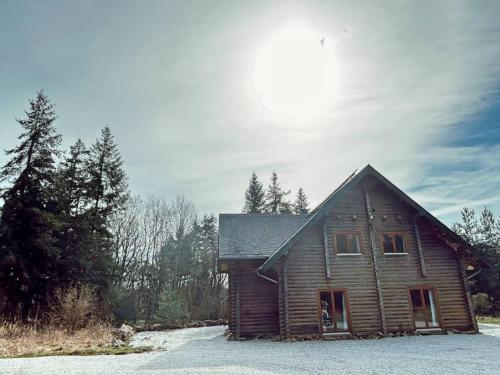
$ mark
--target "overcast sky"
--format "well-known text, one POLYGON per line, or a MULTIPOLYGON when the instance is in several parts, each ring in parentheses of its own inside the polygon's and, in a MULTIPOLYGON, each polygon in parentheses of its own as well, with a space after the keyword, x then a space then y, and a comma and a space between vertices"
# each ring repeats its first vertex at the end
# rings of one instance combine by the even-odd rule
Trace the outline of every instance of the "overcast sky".
MULTIPOLYGON (((43 89, 56 105, 58 127, 64 137, 65 148, 79 137, 90 144, 104 125, 109 124, 121 149, 133 194, 173 197, 184 193, 202 213, 241 212, 244 190, 253 169, 267 185, 272 169, 276 169, 284 187, 295 192, 301 185, 315 206, 355 169, 370 164, 449 225, 464 205, 477 209, 487 206, 500 213, 500 2, 312 1, 82 1, 1 1, 0 6, 0 148, 13 147, 20 129, 14 119, 20 117, 37 90, 43 89), (337 94, 323 113, 299 120, 272 113, 261 103, 254 87, 254 71, 257 58, 270 37, 296 23, 325 37, 334 57, 337 94)), ((0 164, 7 160, 2 154, 0 164)))

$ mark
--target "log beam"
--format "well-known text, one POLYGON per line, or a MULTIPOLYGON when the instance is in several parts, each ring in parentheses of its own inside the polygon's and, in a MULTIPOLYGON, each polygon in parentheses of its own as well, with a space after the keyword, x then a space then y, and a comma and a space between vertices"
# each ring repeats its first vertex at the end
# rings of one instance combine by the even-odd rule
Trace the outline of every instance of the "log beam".
POLYGON ((377 242, 375 236, 375 232, 373 224, 373 215, 369 195, 367 190, 365 186, 364 191, 365 205, 367 217, 371 251, 372 255, 372 261, 376 285, 378 304, 379 305, 380 319, 382 330, 384 334, 387 334, 387 330, 386 326, 385 315, 384 303, 383 299, 382 288, 380 277, 380 271, 378 263, 377 242))
POLYGON ((326 221, 326 219, 323 223, 322 227, 323 233, 323 241, 324 255, 325 267, 326 277, 327 279, 331 279, 330 258, 329 248, 328 235, 326 221))

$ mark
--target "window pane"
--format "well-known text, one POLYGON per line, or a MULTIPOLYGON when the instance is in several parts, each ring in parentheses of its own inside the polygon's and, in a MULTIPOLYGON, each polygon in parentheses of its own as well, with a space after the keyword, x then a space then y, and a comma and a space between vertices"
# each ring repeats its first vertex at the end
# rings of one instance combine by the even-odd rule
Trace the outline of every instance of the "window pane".
POLYGON ((427 309, 427 316, 430 321, 429 322, 429 327, 439 327, 439 323, 437 317, 437 312, 434 294, 432 289, 427 289, 423 291, 424 293, 424 297, 427 309))
POLYGON ((421 297, 421 291, 418 289, 414 290, 411 290, 410 292, 412 304, 413 311, 413 315, 415 320, 415 325, 417 329, 422 328, 426 328, 426 324, 425 313, 422 300, 421 297))
POLYGON ((347 236, 344 234, 337 234, 336 237, 337 249, 338 253, 347 253, 348 251, 348 247, 347 236))
POLYGON ((333 331, 332 309, 331 292, 320 292, 321 314, 321 320, 323 328, 323 332, 333 331))
POLYGON ((383 249, 385 253, 390 253, 394 252, 392 241, 392 236, 388 234, 383 234, 383 249))
POLYGON ((346 308, 344 298, 344 292, 334 292, 335 314, 335 319, 337 330, 343 331, 348 330, 347 317, 346 308))
POLYGON ((356 234, 347 234, 349 252, 354 253, 359 253, 360 251, 359 240, 359 236, 356 234))
POLYGON ((404 235, 402 234, 396 234, 395 237, 396 252, 398 252, 402 253, 406 252, 404 240, 404 235))

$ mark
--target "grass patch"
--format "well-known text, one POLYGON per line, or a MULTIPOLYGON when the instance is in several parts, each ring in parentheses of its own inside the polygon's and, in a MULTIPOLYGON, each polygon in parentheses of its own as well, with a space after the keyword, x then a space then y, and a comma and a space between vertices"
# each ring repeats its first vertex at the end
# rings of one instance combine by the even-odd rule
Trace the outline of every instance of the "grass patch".
POLYGON ((495 324, 499 324, 500 326, 500 315, 497 315, 493 316, 477 316, 477 321, 480 323, 495 324))
POLYGON ((142 353, 151 351, 154 349, 151 347, 134 347, 127 345, 124 346, 116 347, 111 346, 99 348, 89 348, 85 349, 65 350, 63 349, 59 350, 43 351, 35 353, 29 353, 12 356, 1 357, 3 358, 29 358, 51 356, 82 356, 105 355, 121 355, 137 353, 142 353))
POLYGON ((110 325, 102 323, 98 323, 73 331, 67 330, 59 326, 35 324, 7 323, 0 323, 0 358, 38 357, 42 356, 65 355, 120 355, 134 353, 140 353, 152 350, 150 347, 133 347, 126 344, 113 347, 114 331, 110 325))

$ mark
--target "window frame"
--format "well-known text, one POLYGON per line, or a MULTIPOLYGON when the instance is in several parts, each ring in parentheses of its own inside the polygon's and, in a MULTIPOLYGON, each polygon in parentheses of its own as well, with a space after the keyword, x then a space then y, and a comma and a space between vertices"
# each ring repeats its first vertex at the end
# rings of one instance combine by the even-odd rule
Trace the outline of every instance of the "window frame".
POLYGON ((413 287, 408 287, 408 291, 407 291, 410 309, 410 314, 412 321, 413 326, 415 331, 436 330, 444 330, 444 326, 441 313, 439 296, 436 287, 430 286, 411 286, 413 287), (411 296, 411 292, 417 290, 420 292, 420 296, 424 310, 425 321, 426 327, 421 328, 417 328, 416 325, 415 313, 414 313, 412 297, 411 296), (431 290, 434 296, 437 318, 438 327, 429 326, 430 321, 428 317, 429 317, 430 310, 425 301, 424 290, 431 290))
POLYGON ((407 255, 408 253, 409 246, 408 245, 408 232, 406 231, 383 231, 382 233, 381 231, 379 242, 380 240, 380 248, 383 254, 386 255, 407 255), (387 252, 385 251, 384 242, 384 235, 389 235, 392 237, 392 241, 393 250, 397 249, 395 238, 396 238, 396 235, 402 235, 403 239, 403 243, 404 251, 402 252, 392 251, 394 252, 387 252))
POLYGON ((329 288, 327 289, 317 289, 317 300, 318 318, 319 330, 320 334, 347 334, 351 333, 352 328, 350 312, 350 306, 348 288, 329 288), (346 313, 347 329, 343 330, 336 330, 337 323, 333 318, 332 322, 334 323, 334 330, 329 332, 330 331, 323 331, 322 314, 321 297, 321 293, 330 293, 330 297, 332 302, 332 316, 335 316, 335 312, 334 293, 341 292, 345 295, 344 296, 345 309, 346 313))
MULTIPOLYGON (((363 245, 363 238, 360 230, 353 230, 351 231, 337 231, 333 233, 333 240, 335 253, 338 257, 339 256, 351 255, 349 256, 358 255, 362 255, 364 252, 363 245), (338 247, 337 236, 339 236, 340 235, 354 235, 358 236, 359 244, 359 252, 340 252, 338 247)), ((347 241, 348 246, 349 246, 349 242, 347 241)))

